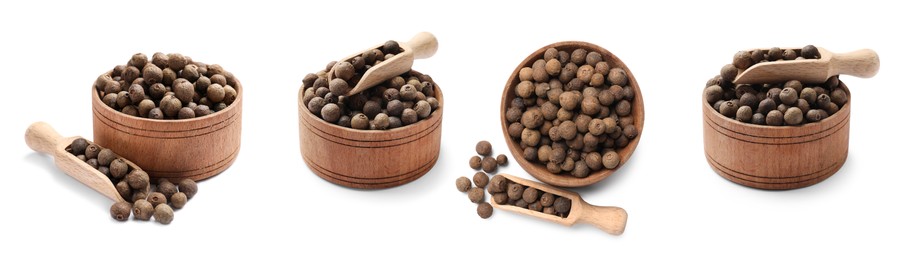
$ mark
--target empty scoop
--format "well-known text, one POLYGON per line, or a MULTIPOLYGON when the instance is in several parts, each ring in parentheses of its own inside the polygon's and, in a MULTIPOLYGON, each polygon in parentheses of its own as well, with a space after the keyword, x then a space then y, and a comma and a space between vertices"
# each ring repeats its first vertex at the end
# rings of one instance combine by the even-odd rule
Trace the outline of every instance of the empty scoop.
POLYGON ((496 208, 536 217, 540 218, 568 226, 572 226, 579 221, 591 224, 608 233, 614 235, 619 235, 623 233, 625 229, 627 218, 627 214, 625 210, 619 207, 609 206, 598 206, 592 205, 583 200, 577 193, 560 189, 544 184, 501 173, 501 175, 511 181, 518 184, 538 189, 539 191, 551 193, 571 200, 571 208, 568 215, 563 218, 558 216, 535 211, 511 205, 496 204, 494 200, 491 201, 492 206, 496 208))
POLYGON ((830 77, 842 74, 866 78, 873 77, 878 71, 880 63, 879 57, 875 51, 868 49, 864 49, 846 53, 833 53, 823 48, 817 48, 820 54, 820 59, 811 59, 776 61, 758 63, 745 70, 739 72, 733 83, 740 84, 780 83, 792 80, 798 80, 805 83, 823 83, 830 77))
MULTIPOLYGON (((398 44, 403 51, 389 59, 383 61, 367 70, 358 82, 346 95, 348 96, 356 94, 406 72, 410 71, 415 59, 422 59, 430 57, 437 51, 438 45, 437 40, 433 34, 426 32, 421 32, 412 37, 410 41, 398 44)), ((350 61, 364 52, 383 47, 378 45, 347 57, 339 61, 350 61)), ((330 68, 332 69, 327 73, 329 81, 334 78, 334 68, 330 68)))
MULTIPOLYGON (((65 150, 72 142, 81 137, 77 136, 64 138, 49 125, 43 122, 36 122, 29 126, 25 134, 26 143, 32 149, 38 152, 51 155, 59 169, 82 183, 116 202, 126 201, 119 194, 112 182, 103 174, 78 158, 65 150)), ((135 169, 140 169, 130 162, 126 162, 135 169)))

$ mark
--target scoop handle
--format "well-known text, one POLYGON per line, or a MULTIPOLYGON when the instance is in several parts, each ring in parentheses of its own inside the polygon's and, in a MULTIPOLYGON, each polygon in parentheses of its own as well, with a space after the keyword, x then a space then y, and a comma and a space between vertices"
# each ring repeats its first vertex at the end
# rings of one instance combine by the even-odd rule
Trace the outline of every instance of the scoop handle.
POLYGON ((428 58, 434 55, 438 48, 438 43, 436 37, 432 34, 428 32, 420 32, 412 37, 410 41, 406 43, 413 51, 414 59, 423 59, 428 58))
POLYGON ((25 140, 27 145, 32 149, 38 152, 53 155, 58 144, 62 137, 52 126, 44 122, 35 122, 29 126, 25 133, 25 140))
POLYGON ((831 57, 830 64, 831 64, 829 74, 830 76, 844 74, 864 78, 870 78, 877 74, 880 64, 879 56, 876 52, 870 49, 863 49, 846 53, 835 54, 831 57))
POLYGON ((582 213, 579 217, 579 221, 591 224, 608 233, 614 235, 619 235, 623 233, 625 229, 627 220, 627 212, 623 209, 619 207, 609 206, 595 206, 584 202, 582 205, 582 213))

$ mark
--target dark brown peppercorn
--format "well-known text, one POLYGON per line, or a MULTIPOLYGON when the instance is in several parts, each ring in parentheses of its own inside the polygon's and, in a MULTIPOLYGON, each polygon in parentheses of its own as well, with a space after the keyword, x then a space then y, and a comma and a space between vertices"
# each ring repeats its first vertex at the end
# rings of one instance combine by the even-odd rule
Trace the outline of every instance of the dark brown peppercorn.
POLYGON ((187 198, 191 199, 197 194, 198 188, 197 183, 191 179, 182 179, 178 184, 179 191, 185 193, 187 196, 187 198))
POLYGON ((147 200, 152 203, 153 206, 157 207, 157 205, 161 204, 165 204, 167 203, 167 199, 162 193, 158 192, 153 192, 148 195, 147 200))
POLYGON ((733 61, 733 65, 738 69, 739 69, 743 70, 748 68, 753 65, 754 61, 751 59, 751 55, 749 52, 745 51, 738 51, 734 56, 733 61))
POLYGON ((483 189, 478 187, 474 187, 469 189, 467 193, 468 197, 471 202, 476 203, 482 202, 484 198, 484 194, 485 194, 483 189))
POLYGON ((778 110, 771 110, 766 116, 766 124, 772 126, 781 126, 784 122, 783 113, 778 110))
POLYGON ((795 105, 796 105, 799 96, 797 91, 793 88, 786 88, 781 91, 781 92, 779 97, 783 104, 790 106, 795 105))
POLYGON ((115 184, 115 187, 118 193, 122 198, 127 199, 131 197, 132 195, 132 191, 129 186, 128 183, 124 180, 125 181, 120 181, 115 184))
POLYGON ((793 49, 785 49, 782 54, 782 58, 785 60, 793 60, 797 58, 798 56, 795 50, 793 49))
POLYGON ((510 200, 518 200, 522 199, 524 189, 523 185, 518 184, 514 183, 512 183, 508 185, 507 193, 510 200))
POLYGON ((168 224, 172 222, 173 218, 173 210, 169 205, 165 204, 160 204, 155 206, 155 211, 154 215, 153 215, 156 221, 162 224, 168 224))
POLYGON ((524 190, 522 194, 522 199, 528 203, 532 203, 536 202, 539 196, 539 192, 536 188, 530 187, 529 187, 525 189, 524 190))
POLYGON ((117 202, 112 205, 110 209, 110 214, 112 218, 118 221, 124 221, 128 220, 132 210, 132 206, 130 203, 121 201, 122 202, 117 202))
POLYGON ((841 88, 836 88, 838 89, 833 90, 829 96, 830 96, 832 102, 836 104, 838 107, 842 107, 848 101, 848 97, 845 91, 841 88))
POLYGON ((457 189, 461 192, 465 192, 472 187, 470 180, 466 177, 460 177, 456 179, 456 185, 457 189))
POLYGON ((135 169, 126 176, 126 180, 130 187, 131 188, 137 190, 143 190, 147 188, 149 184, 150 180, 149 175, 145 172, 139 169, 135 169))
POLYGON ((502 166, 507 164, 508 162, 508 158, 507 156, 503 154, 499 154, 496 158, 496 161, 499 166, 502 166))
POLYGON ((489 156, 482 159, 481 163, 483 171, 487 172, 488 173, 494 173, 497 169, 498 164, 497 163, 496 159, 490 156, 489 156))
POLYGON ((784 114, 784 120, 787 125, 798 125, 802 123, 803 119, 803 115, 804 115, 801 109, 797 107, 790 107, 784 114))
POLYGON ((177 194, 178 190, 177 186, 166 179, 161 179, 163 180, 159 182, 157 186, 157 191, 160 192, 165 195, 165 197, 169 198, 173 196, 176 192, 177 194))
POLYGON ((481 168, 482 166, 482 158, 479 156, 474 156, 470 158, 469 164, 472 169, 476 169, 477 170, 481 168))
POLYGON ((170 201, 173 207, 173 208, 180 209, 184 207, 188 200, 188 199, 185 193, 179 192, 174 194, 174 195, 170 197, 170 201))
POLYGON ((720 69, 720 74, 723 79, 730 82, 734 80, 737 76, 738 70, 734 65, 731 64, 727 64, 720 69))
POLYGON ((489 191, 493 193, 506 192, 508 187, 508 180, 504 177, 500 175, 495 175, 497 176, 492 177, 490 181, 488 189, 489 189, 489 191))
POLYGON ((558 213, 565 214, 569 213, 571 208, 571 200, 563 197, 559 197, 555 199, 553 206, 554 207, 556 212, 558 213))
POLYGON ((476 172, 473 177, 473 181, 477 187, 484 188, 488 185, 489 181, 490 181, 488 175, 482 172, 476 172))
POLYGON ((77 155, 81 155, 86 153, 86 150, 89 145, 88 141, 86 139, 82 138, 77 138, 72 142, 70 146, 72 150, 72 154, 77 155))
POLYGON ((500 193, 496 193, 492 194, 492 199, 496 204, 503 205, 507 204, 509 199, 507 194, 504 192, 498 192, 500 193))
POLYGON ((145 200, 136 200, 133 205, 133 210, 132 208, 133 214, 135 219, 140 220, 150 220, 154 212, 154 206, 149 202, 145 200))
POLYGON ((736 102, 732 101, 726 101, 721 104, 719 111, 721 114, 727 117, 733 118, 738 110, 738 106, 736 102))
POLYGON ((805 45, 801 50, 801 57, 803 57, 807 59, 816 59, 820 58, 820 54, 818 49, 815 46, 811 45, 805 45))
POLYGON ((489 218, 492 214, 493 210, 492 206, 488 203, 487 202, 483 202, 479 204, 477 208, 477 213, 481 218, 485 219, 489 218))
POLYGON ((116 158, 117 160, 117 155, 113 153, 113 151, 109 149, 104 148, 98 153, 97 158, 100 165, 105 166, 109 166, 116 158))

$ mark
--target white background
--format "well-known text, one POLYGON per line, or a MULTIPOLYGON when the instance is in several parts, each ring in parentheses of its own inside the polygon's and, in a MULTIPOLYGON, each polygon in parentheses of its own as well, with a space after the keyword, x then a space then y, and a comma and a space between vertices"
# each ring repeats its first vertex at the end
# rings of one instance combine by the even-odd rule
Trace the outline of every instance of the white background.
MULTIPOLYGON (((4 3, 0 7, 0 77, 3 81, 2 169, 0 220, 0 259, 82 256, 122 259, 160 257, 323 258, 495 258, 505 256, 570 259, 585 258, 801 258, 906 258, 907 227, 904 123, 906 49, 904 9, 867 0, 844 4, 791 1, 748 1, 641 3, 637 1, 440 3, 436 1, 350 3, 338 1, 309 1, 293 4, 252 1, 245 3, 162 1, 115 1, 87 4, 80 1, 4 3), (476 140, 490 139, 496 152, 507 152, 499 124, 500 93, 509 74, 524 57, 544 45, 563 40, 582 40, 600 45, 619 56, 631 69, 641 86, 646 106, 646 121, 641 142, 629 163, 603 182, 577 191, 592 204, 622 206, 630 214, 625 234, 613 237, 587 224, 567 227, 499 210, 489 220, 480 219, 465 195, 455 190, 454 179, 475 172, 466 166, 476 140), (135 52, 181 52, 199 61, 222 64, 243 82, 245 95, 242 148, 236 163, 221 175, 200 183, 200 192, 169 226, 133 221, 118 223, 108 216, 110 201, 54 168, 51 158, 29 150, 22 137, 29 123, 46 120, 64 136, 92 136, 89 89, 97 75, 127 60, 135 52), (810 43, 839 53, 868 47, 877 51, 883 63, 876 78, 841 77, 853 90, 850 152, 844 168, 827 180, 811 187, 788 191, 763 191, 736 185, 716 175, 703 158, 700 94, 704 83, 739 50, 759 47, 800 46, 810 43), (432 172, 402 187, 373 191, 353 190, 328 183, 310 172, 299 155, 296 92, 304 75, 322 68, 327 62, 389 39, 405 41, 418 31, 433 31, 441 44, 435 57, 417 61, 413 67, 434 77, 445 93, 442 153, 432 172)), ((515 163, 501 171, 529 178, 515 163)))

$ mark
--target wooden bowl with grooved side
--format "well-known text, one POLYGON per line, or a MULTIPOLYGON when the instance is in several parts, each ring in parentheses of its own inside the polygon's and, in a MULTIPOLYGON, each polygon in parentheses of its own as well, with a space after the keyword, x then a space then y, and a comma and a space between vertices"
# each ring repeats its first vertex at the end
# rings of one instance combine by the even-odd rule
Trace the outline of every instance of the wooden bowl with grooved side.
MULTIPOLYGON (((435 97, 439 102, 439 107, 430 116, 410 125, 388 130, 361 130, 339 126, 328 122, 311 113, 302 101, 304 87, 300 86, 298 94, 299 138, 301 156, 313 173, 329 182, 343 186, 362 189, 379 189, 399 186, 416 180, 432 169, 439 157, 441 137, 441 126, 444 103, 443 95, 437 84, 435 84, 435 97)), ((415 71, 410 72, 414 74, 420 74, 415 71)))
POLYGON ((131 116, 115 110, 104 104, 98 92, 92 86, 92 108, 94 135, 94 141, 99 145, 112 150, 119 155, 130 160, 148 173, 153 179, 166 178, 176 182, 186 177, 198 181, 217 175, 229 167, 235 160, 240 148, 242 107, 244 89, 238 80, 236 85, 237 97, 233 104, 222 110, 207 116, 189 119, 171 120, 156 120, 131 116))
POLYGON ((822 121, 796 126, 770 126, 742 123, 719 114, 711 105, 707 104, 705 93, 702 102, 705 154, 707 161, 716 173, 732 182, 754 188, 774 190, 794 189, 809 186, 820 182, 828 178, 839 170, 846 160, 848 152, 851 98, 850 92, 844 83, 840 83, 849 98, 839 111, 822 121))

